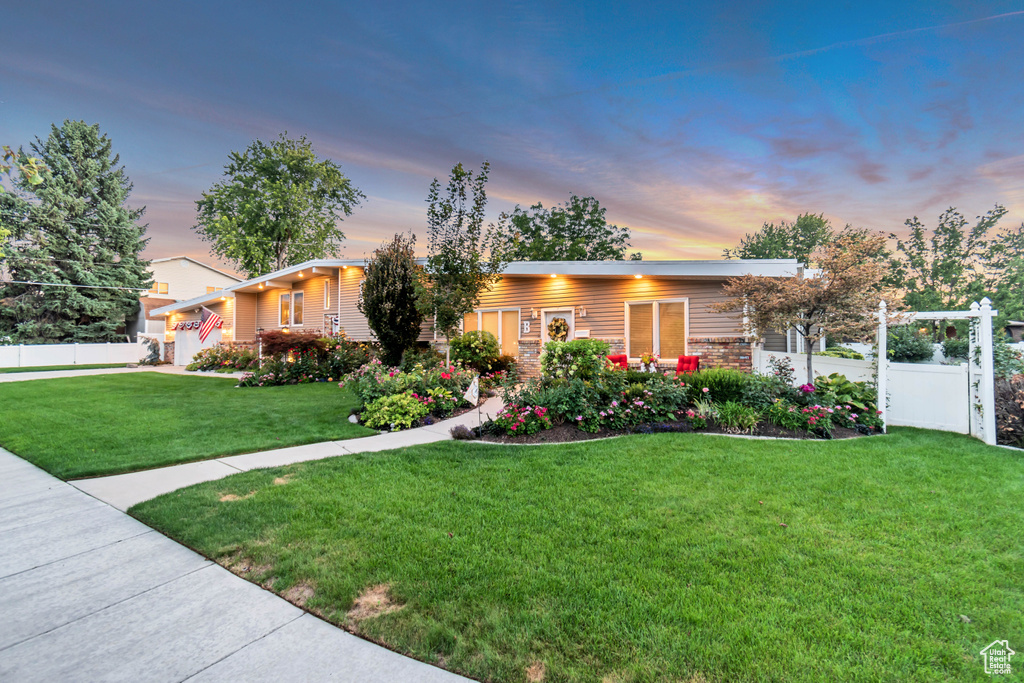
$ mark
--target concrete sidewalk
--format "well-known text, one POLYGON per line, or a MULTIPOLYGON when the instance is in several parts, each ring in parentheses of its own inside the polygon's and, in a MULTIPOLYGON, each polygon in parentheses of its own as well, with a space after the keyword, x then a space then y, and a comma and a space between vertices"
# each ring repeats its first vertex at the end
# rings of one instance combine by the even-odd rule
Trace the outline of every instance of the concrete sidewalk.
POLYGON ((185 370, 184 366, 141 366, 134 368, 121 367, 117 368, 100 368, 76 370, 44 371, 16 373, 0 373, 0 383, 28 381, 42 379, 53 379, 83 376, 113 374, 124 374, 142 372, 157 372, 168 374, 240 379, 245 373, 190 372, 185 370))
POLYGON ((451 683, 469 680, 405 657, 358 638, 319 619, 196 554, 120 512, 0 448, 0 680, 13 682, 92 681, 330 681, 373 682, 416 681, 451 683))
MULTIPOLYGON (((478 411, 474 410, 430 426, 341 441, 331 441, 225 457, 121 475, 117 475, 72 481, 71 485, 121 510, 126 510, 135 504, 178 489, 198 483, 222 478, 244 471, 365 452, 374 452, 436 442, 450 439, 450 428, 459 424, 474 428, 479 425, 478 411)), ((487 399, 480 409, 479 414, 482 419, 495 416, 503 406, 499 397, 487 399)))

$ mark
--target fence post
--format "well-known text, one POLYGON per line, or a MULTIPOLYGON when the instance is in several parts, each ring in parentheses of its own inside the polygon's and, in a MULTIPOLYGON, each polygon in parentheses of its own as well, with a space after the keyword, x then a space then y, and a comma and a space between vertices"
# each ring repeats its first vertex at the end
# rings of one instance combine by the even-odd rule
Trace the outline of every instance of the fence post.
POLYGON ((887 351, 887 328, 888 324, 886 303, 883 299, 879 304, 878 315, 878 326, 876 336, 877 351, 876 356, 877 375, 876 380, 877 408, 880 412, 879 417, 882 423, 883 432, 887 432, 887 372, 888 368, 887 351))
POLYGON ((996 427, 994 397, 994 378, 993 318, 996 313, 992 308, 990 299, 986 297, 981 300, 980 313, 980 336, 982 356, 981 361, 981 382, 979 389, 982 414, 982 421, 983 433, 985 444, 996 445, 996 427))
POLYGON ((79 347, 79 343, 74 343, 73 356, 73 364, 75 365, 79 364, 78 357, 79 347))
POLYGON ((19 344, 18 357, 18 367, 23 367, 23 354, 24 344, 19 344))

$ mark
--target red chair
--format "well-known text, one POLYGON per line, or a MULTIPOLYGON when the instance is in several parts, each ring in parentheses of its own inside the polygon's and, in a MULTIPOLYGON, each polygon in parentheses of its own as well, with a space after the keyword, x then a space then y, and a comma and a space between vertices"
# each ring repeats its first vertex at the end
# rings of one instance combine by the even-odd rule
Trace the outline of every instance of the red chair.
POLYGON ((681 355, 678 359, 676 374, 686 373, 690 373, 698 371, 700 367, 700 356, 689 356, 681 355))
POLYGON ((608 355, 607 358, 612 364, 618 368, 628 369, 628 356, 625 354, 620 354, 616 355, 608 355))

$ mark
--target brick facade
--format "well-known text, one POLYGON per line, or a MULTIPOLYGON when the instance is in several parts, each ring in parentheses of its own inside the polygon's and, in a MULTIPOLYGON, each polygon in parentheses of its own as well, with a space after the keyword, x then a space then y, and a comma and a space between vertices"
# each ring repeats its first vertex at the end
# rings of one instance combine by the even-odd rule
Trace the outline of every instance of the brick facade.
POLYGON ((689 355, 699 355, 701 369, 712 368, 728 368, 748 372, 752 372, 752 342, 744 337, 689 337, 687 346, 689 355))

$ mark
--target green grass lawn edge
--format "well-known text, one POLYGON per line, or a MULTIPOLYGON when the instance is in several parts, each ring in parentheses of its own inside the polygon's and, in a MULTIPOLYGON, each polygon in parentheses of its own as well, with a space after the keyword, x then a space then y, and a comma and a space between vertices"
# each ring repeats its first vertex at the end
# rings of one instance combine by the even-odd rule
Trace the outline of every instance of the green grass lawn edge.
POLYGON ((986 680, 978 652, 994 639, 1024 640, 1024 553, 1013 529, 1024 528, 1024 460, 1018 452, 988 447, 963 435, 897 428, 891 435, 834 442, 743 440, 696 434, 637 435, 552 449, 448 442, 253 471, 180 490, 132 507, 130 514, 265 587, 295 600, 325 619, 393 649, 482 680, 526 680, 525 669, 542 661, 549 681, 751 680, 986 680), (361 590, 385 583, 402 609, 355 624, 346 614, 361 590))
POLYGON ((357 402, 351 393, 329 382, 275 387, 238 388, 236 379, 173 375, 156 372, 141 372, 0 383, 0 404, 4 415, 0 423, 0 446, 63 479, 113 475, 251 452, 372 435, 377 432, 348 422, 348 415, 357 402))
POLYGON ((83 370, 100 369, 123 368, 127 367, 125 363, 120 363, 116 364, 93 364, 71 365, 49 366, 11 367, 0 368, 0 374, 8 374, 32 372, 64 371, 73 370, 83 370))

